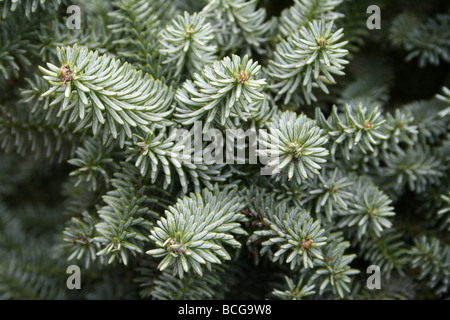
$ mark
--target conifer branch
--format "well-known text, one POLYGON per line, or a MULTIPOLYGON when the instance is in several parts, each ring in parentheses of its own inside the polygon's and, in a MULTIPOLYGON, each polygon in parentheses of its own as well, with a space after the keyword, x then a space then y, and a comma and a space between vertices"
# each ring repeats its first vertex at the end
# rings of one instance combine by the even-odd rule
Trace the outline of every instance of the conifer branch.
POLYGON ((267 72, 270 78, 269 88, 276 92, 276 101, 285 96, 283 101, 286 105, 298 89, 301 89, 302 95, 297 99, 299 103, 304 104, 306 100, 307 105, 316 100, 314 93, 312 92, 313 88, 320 88, 323 92, 328 93, 327 85, 335 83, 334 75, 344 75, 344 65, 349 62, 343 58, 348 54, 348 50, 342 48, 347 44, 347 41, 339 42, 343 35, 343 29, 333 32, 334 22, 329 22, 314 20, 277 45, 276 49, 274 53, 274 58, 270 60, 267 72))
POLYGON ((268 40, 266 35, 271 27, 271 21, 265 21, 266 17, 266 11, 262 8, 257 9, 257 0, 211 0, 203 9, 200 14, 207 18, 207 20, 211 22, 216 34, 216 39, 223 53, 242 48, 246 50, 246 54, 251 54, 248 46, 260 53, 265 53, 264 45, 268 40))
POLYGON ((217 48, 212 41, 214 38, 213 30, 210 24, 205 22, 205 18, 195 13, 191 16, 185 11, 183 16, 179 16, 173 20, 171 24, 167 25, 160 35, 160 53, 166 58, 163 63, 174 67, 175 70, 174 77, 176 77, 186 70, 191 76, 195 72, 201 72, 204 66, 213 62, 217 59, 215 53, 217 48))
POLYGON ((324 255, 322 259, 317 260, 318 269, 312 277, 310 281, 321 280, 321 284, 319 288, 319 294, 321 295, 331 287, 331 291, 342 299, 344 298, 346 294, 351 292, 351 276, 352 276, 361 272, 356 269, 352 269, 349 264, 358 256, 355 254, 344 255, 344 251, 351 246, 349 241, 344 241, 344 238, 338 234, 334 234, 328 240, 328 244, 324 249, 324 255))
POLYGON ((221 61, 217 61, 210 65, 205 66, 202 74, 194 74, 194 82, 188 80, 183 84, 183 88, 177 90, 176 97, 178 104, 174 116, 179 119, 179 122, 185 126, 189 126, 196 121, 203 121, 203 133, 206 133, 212 123, 222 127, 234 128, 236 122, 247 121, 258 112, 258 103, 265 98, 261 91, 266 82, 257 76, 262 67, 247 56, 241 59, 239 56, 233 55, 230 57, 226 57, 221 61))
POLYGON ((449 266, 450 262, 450 246, 441 243, 438 238, 423 236, 414 240, 414 246, 411 252, 410 251, 412 267, 418 269, 420 273, 419 279, 426 279, 428 286, 434 289, 437 294, 439 294, 447 291, 448 289, 450 278, 449 274, 450 270, 449 266))
POLYGON ((290 278, 285 275, 285 279, 287 290, 282 291, 279 289, 274 289, 272 294, 280 299, 285 300, 300 300, 305 297, 312 295, 316 292, 313 290, 316 286, 314 285, 303 284, 304 280, 303 276, 299 277, 299 280, 294 284, 294 280, 290 278))
POLYGON ((338 114, 338 108, 334 105, 330 115, 327 120, 320 109, 316 108, 315 117, 318 125, 326 131, 328 136, 332 142, 330 153, 334 155, 338 146, 341 146, 341 150, 348 160, 350 156, 349 152, 356 144, 363 153, 375 152, 374 145, 378 144, 389 137, 382 132, 384 122, 386 122, 381 115, 377 107, 370 111, 361 104, 357 107, 356 113, 353 109, 351 105, 346 104, 342 115, 338 114))
POLYGON ((392 225, 392 221, 388 218, 395 215, 394 209, 395 208, 389 205, 393 202, 389 197, 367 178, 362 175, 353 186, 353 198, 349 204, 349 210, 340 212, 341 218, 337 226, 340 227, 356 227, 358 237, 361 238, 368 231, 372 231, 379 237, 384 229, 389 229, 392 225))
POLYGON ((317 20, 334 21, 344 16, 341 12, 332 11, 338 7, 344 0, 327 0, 323 1, 315 0, 294 0, 294 4, 287 9, 283 10, 280 17, 279 31, 284 39, 295 33, 302 27, 307 25, 310 21, 317 20))
POLYGON ((76 122, 79 128, 91 127, 93 134, 98 134, 100 128, 105 128, 103 138, 105 142, 110 134, 114 138, 119 137, 122 146, 126 137, 131 138, 132 134, 132 129, 137 127, 145 132, 149 132, 148 125, 152 123, 164 124, 171 123, 167 119, 171 113, 172 94, 171 90, 159 81, 152 79, 148 74, 144 75, 127 63, 123 64, 107 55, 103 55, 75 45, 74 47, 66 47, 57 48, 57 51, 60 67, 47 63, 48 69, 39 67, 44 74, 43 78, 51 84, 50 89, 42 95, 55 97, 49 106, 59 106, 59 112, 71 112, 71 122, 76 122))
POLYGON ((230 260, 231 257, 224 247, 225 244, 238 249, 241 245, 232 234, 243 235, 247 233, 239 226, 245 217, 240 211, 243 206, 235 190, 227 188, 221 192, 216 186, 214 192, 204 189, 202 193, 192 194, 179 199, 175 205, 169 208, 151 231, 150 239, 155 242, 157 249, 148 250, 146 253, 158 258, 163 258, 157 268, 162 271, 173 265, 173 273, 181 278, 191 270, 200 275, 203 275, 202 264, 209 268, 211 264, 220 264, 222 260, 230 260))
POLYGON ((328 151, 323 147, 327 140, 324 135, 323 130, 316 126, 314 121, 310 119, 305 115, 298 116, 292 112, 286 112, 274 118, 269 127, 269 134, 261 133, 260 142, 266 148, 259 151, 260 155, 269 157, 270 161, 267 166, 276 168, 275 176, 279 179, 288 180, 293 179, 299 186, 303 180, 310 179, 316 175, 318 175, 321 168, 320 164, 325 163, 327 159, 323 159, 328 155, 328 151))
POLYGON ((291 270, 302 264, 306 268, 310 267, 313 268, 315 259, 319 259, 323 258, 322 251, 319 249, 326 244, 327 237, 324 236, 325 230, 321 228, 320 222, 312 219, 307 211, 297 208, 289 208, 283 203, 266 211, 266 215, 262 217, 265 225, 267 226, 267 230, 258 230, 253 233, 252 237, 261 238, 266 238, 261 244, 262 245, 261 254, 263 254, 274 246, 275 248, 272 257, 272 262, 281 261, 290 264, 291 270))

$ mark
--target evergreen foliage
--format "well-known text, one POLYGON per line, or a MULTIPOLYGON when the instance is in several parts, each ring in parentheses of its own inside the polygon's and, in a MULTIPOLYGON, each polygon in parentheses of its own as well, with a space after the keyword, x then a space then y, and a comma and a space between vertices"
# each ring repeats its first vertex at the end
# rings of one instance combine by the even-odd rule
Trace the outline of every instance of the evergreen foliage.
POLYGON ((271 21, 266 21, 266 12, 264 8, 257 8, 258 0, 212 0, 207 3, 201 11, 200 14, 207 18, 212 24, 216 35, 216 40, 223 54, 235 50, 241 50, 250 55, 252 49, 260 53, 265 52, 264 47, 268 39, 267 35, 272 25, 271 21))
POLYGON ((273 81, 270 85, 271 89, 276 92, 276 100, 285 95, 284 104, 289 102, 293 93, 301 91, 303 95, 298 97, 295 102, 305 103, 309 104, 313 101, 317 100, 312 90, 314 88, 319 88, 326 93, 330 93, 326 85, 335 83, 333 75, 344 75, 344 66, 348 61, 343 58, 348 54, 348 50, 341 48, 347 44, 347 41, 337 42, 343 37, 343 28, 333 32, 334 22, 327 23, 323 20, 314 20, 307 25, 294 33, 277 45, 274 54, 274 58, 269 63, 268 70, 268 74, 273 81))
POLYGON ((235 247, 242 246, 231 233, 240 234, 246 233, 240 226, 239 222, 243 220, 245 216, 239 212, 242 207, 235 190, 226 190, 219 192, 217 186, 213 193, 206 189, 200 194, 192 194, 179 200, 174 207, 170 207, 166 213, 166 218, 161 218, 157 223, 157 227, 152 229, 150 237, 159 248, 148 251, 146 253, 158 257, 164 257, 158 266, 161 271, 172 265, 174 269, 173 273, 181 277, 192 268, 199 275, 203 274, 201 264, 207 265, 208 269, 211 263, 220 263, 222 259, 230 261, 231 257, 225 249, 223 243, 235 247))
POLYGON ((435 17, 431 17, 421 23, 417 17, 412 14, 406 13, 396 17, 392 24, 391 35, 394 43, 402 45, 409 53, 406 57, 406 61, 417 57, 420 66, 424 66, 428 64, 438 65, 440 60, 450 62, 450 57, 448 54, 450 43, 450 33, 449 29, 450 23, 450 13, 439 14, 435 17))
POLYGON ((323 146, 327 140, 323 134, 323 130, 316 126, 313 120, 304 115, 297 116, 294 112, 287 112, 282 114, 279 118, 275 116, 272 121, 269 128, 269 136, 267 141, 263 135, 261 143, 271 143, 267 146, 270 151, 260 153, 274 159, 267 165, 272 166, 274 160, 279 161, 276 167, 279 171, 274 174, 279 178, 282 177, 288 180, 294 179, 300 185, 302 181, 319 174, 320 164, 326 162, 325 157, 329 153, 323 146))
POLYGON ((342 0, 321 1, 313 0, 294 0, 294 4, 290 7, 283 10, 280 16, 279 31, 281 35, 285 38, 298 31, 299 27, 305 26, 310 22, 314 20, 319 20, 323 19, 327 21, 332 21, 343 17, 343 13, 336 12, 333 10, 343 2, 342 0))
POLYGON ((85 127, 90 126, 94 135, 98 134, 100 127, 105 126, 103 133, 103 142, 111 136, 115 138, 119 137, 122 145, 126 136, 130 138, 132 134, 131 128, 138 127, 145 132, 149 132, 147 125, 154 123, 161 124, 170 113, 172 95, 170 89, 159 81, 152 79, 148 74, 142 75, 142 72, 135 69, 128 63, 123 64, 107 55, 99 56, 98 52, 94 52, 74 46, 56 49, 61 68, 47 62, 48 69, 40 67, 41 71, 45 74, 44 78, 52 85, 49 90, 42 94, 43 97, 52 95, 55 97, 49 106, 59 105, 61 112, 72 111, 69 122, 77 121, 78 126, 85 127), (123 92, 117 92, 124 88, 128 89, 123 92))
POLYGON ((212 64, 205 67, 201 74, 194 74, 194 82, 188 79, 183 85, 183 87, 176 92, 176 96, 178 103, 175 116, 180 119, 179 122, 186 126, 193 124, 196 121, 204 121, 203 132, 206 133, 212 123, 229 128, 233 128, 242 121, 246 121, 258 112, 258 101, 263 100, 264 96, 261 92, 262 87, 266 84, 265 79, 258 78, 257 76, 261 68, 257 63, 245 56, 241 59, 238 55, 232 55, 232 57, 225 57, 221 62, 217 61, 212 64))
POLYGON ((179 16, 177 20, 172 24, 167 26, 161 34, 161 46, 160 53, 167 57, 162 64, 173 64, 176 70, 173 76, 177 76, 186 70, 192 75, 195 71, 200 72, 205 64, 213 63, 217 58, 214 52, 218 49, 213 45, 208 45, 214 38, 213 30, 210 24, 205 22, 205 18, 195 13, 191 17, 186 11, 183 16, 179 16))
POLYGON ((420 6, 417 1, 319 0, 270 1, 266 0, 85 0, 0 0, 0 257, 0 299, 149 299, 153 300, 264 299, 304 300, 379 299, 449 299, 450 273, 450 7, 447 0, 431 0, 420 6), (83 291, 71 290, 66 287, 68 265, 80 266, 83 291), (374 3, 381 6, 381 30, 367 28, 367 8, 374 3), (367 288, 367 266, 379 266, 382 289, 367 288), (81 29, 70 29, 68 22, 70 5, 80 6, 81 29))

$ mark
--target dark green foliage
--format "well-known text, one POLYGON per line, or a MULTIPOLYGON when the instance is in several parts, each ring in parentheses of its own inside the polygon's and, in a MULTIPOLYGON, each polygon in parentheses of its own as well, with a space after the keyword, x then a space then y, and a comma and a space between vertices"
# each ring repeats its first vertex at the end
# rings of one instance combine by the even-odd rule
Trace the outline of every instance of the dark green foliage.
POLYGON ((427 64, 439 65, 440 60, 450 63, 450 56, 448 52, 450 47, 450 33, 449 29, 450 23, 450 13, 440 14, 435 17, 431 17, 422 23, 414 14, 405 13, 395 18, 390 29, 390 34, 392 41, 396 44, 401 44, 410 53, 406 56, 406 60, 417 58, 420 66, 424 67, 427 64))
POLYGON ((9 13, 8 11, 13 12, 25 12, 25 14, 28 18, 39 9, 44 9, 47 7, 52 7, 57 8, 61 4, 61 0, 48 0, 50 1, 42 0, 1 0, 0 7, 2 11, 2 17, 4 20, 9 13))
POLYGON ((304 297, 306 297, 315 293, 314 289, 314 285, 304 285, 303 282, 304 280, 302 276, 295 284, 292 279, 286 276, 286 285, 288 290, 281 291, 280 289, 274 289, 273 294, 277 297, 283 300, 300 300, 304 297))
POLYGON ((131 62, 145 72, 148 72, 158 78, 166 76, 170 76, 170 70, 164 69, 161 64, 163 60, 159 53, 159 35, 165 23, 171 20, 177 11, 171 4, 170 1, 149 1, 119 0, 112 3, 114 11, 109 12, 110 22, 108 28, 113 34, 113 49, 119 57, 122 57, 131 62))
POLYGON ((447 245, 442 245, 438 239, 434 237, 429 237, 423 236, 415 240, 415 245, 410 253, 412 257, 412 267, 418 269, 420 273, 419 278, 426 280, 428 286, 435 290, 436 294, 440 294, 447 291, 450 277, 449 275, 450 257, 450 247, 447 245))
POLYGON ((367 299, 448 299, 450 283, 450 7, 447 0, 414 1, 326 0, 271 1, 267 0, 74 0, 0 0, 0 239, 0 299, 149 299, 153 300, 264 299, 306 300, 367 299), (66 285, 68 265, 80 266, 82 290, 69 290, 66 285), (368 5, 381 6, 381 30, 367 28, 368 5), (81 7, 81 29, 68 28, 69 5, 81 7), (369 289, 367 266, 380 267, 381 289, 369 289))

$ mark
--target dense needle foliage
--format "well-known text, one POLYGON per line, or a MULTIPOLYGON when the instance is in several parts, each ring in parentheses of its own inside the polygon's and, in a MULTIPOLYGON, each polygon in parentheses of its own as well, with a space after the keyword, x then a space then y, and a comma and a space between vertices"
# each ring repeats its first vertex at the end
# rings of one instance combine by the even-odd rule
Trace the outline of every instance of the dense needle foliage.
POLYGON ((0 0, 0 291, 0 299, 449 299, 450 275, 450 3, 446 0, 287 0, 283 1, 255 0, 0 0), (81 290, 70 290, 65 286, 69 264, 81 267, 81 290), (372 265, 380 267, 381 289, 368 289, 366 269, 372 265), (377 5, 382 15, 377 18, 367 7, 377 5), (79 19, 80 29, 70 28, 74 19, 79 19), (381 29, 368 28, 379 18, 381 29), (79 6, 80 12, 68 10, 71 5, 79 6))

